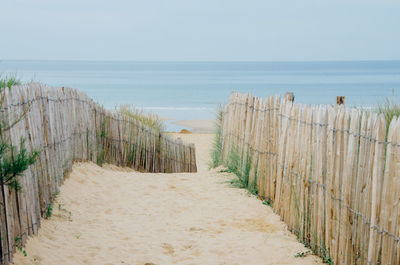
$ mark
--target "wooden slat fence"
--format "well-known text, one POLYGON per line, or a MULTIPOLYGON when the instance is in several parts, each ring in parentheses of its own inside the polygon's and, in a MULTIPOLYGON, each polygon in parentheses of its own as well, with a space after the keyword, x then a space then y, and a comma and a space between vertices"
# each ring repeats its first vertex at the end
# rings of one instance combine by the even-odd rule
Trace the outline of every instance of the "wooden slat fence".
POLYGON ((300 241, 309 246, 327 262, 335 264, 400 264, 400 119, 394 118, 388 128, 384 116, 355 109, 348 109, 344 106, 316 106, 302 105, 271 96, 263 99, 247 94, 232 93, 229 104, 225 106, 222 125, 223 149, 223 158, 226 162, 233 149, 241 151, 242 166, 245 166, 247 154, 251 157, 249 185, 256 184, 260 196, 272 203, 274 209, 286 223, 289 229, 297 235, 300 241))
POLYGON ((51 204, 63 181, 65 174, 71 170, 73 161, 92 161, 100 164, 104 162, 128 167, 145 172, 197 172, 195 150, 194 144, 188 144, 147 127, 135 120, 120 114, 108 111, 97 104, 84 93, 68 88, 55 89, 41 84, 31 84, 24 86, 14 87, 10 90, 6 89, 0 115, 11 122, 26 112, 25 116, 8 132, 8 138, 12 144, 18 146, 21 138, 26 140, 25 144, 28 150, 39 150, 40 154, 36 163, 29 168, 19 180, 23 191, 17 192, 6 185, 1 186, 0 195, 0 264, 5 265, 12 262, 12 256, 17 246, 23 246, 28 236, 37 234, 40 223, 40 218, 46 213, 46 207, 51 204))

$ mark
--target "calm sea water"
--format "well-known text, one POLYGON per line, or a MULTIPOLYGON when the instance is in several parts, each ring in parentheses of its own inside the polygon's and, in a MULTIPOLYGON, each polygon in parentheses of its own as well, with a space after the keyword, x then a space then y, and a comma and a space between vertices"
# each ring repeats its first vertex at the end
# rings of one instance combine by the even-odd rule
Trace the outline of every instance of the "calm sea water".
MULTIPOLYGON (((400 95, 400 61, 365 61, 343 62, 122 62, 78 61, 0 61, 0 73, 4 74, 11 73, 21 77, 25 81, 38 81, 56 86, 68 86, 82 90, 107 108, 122 104, 130 104, 177 120, 192 119, 207 119, 212 118, 217 105, 227 101, 232 91, 245 92, 250 92, 257 96, 264 97, 271 94, 283 94, 288 91, 294 92, 296 102, 315 104, 334 104, 337 94, 346 96, 346 105, 372 106, 382 101, 386 97, 394 97, 398 99, 400 95)), ((179 127, 168 124, 169 129, 179 129, 179 127)))

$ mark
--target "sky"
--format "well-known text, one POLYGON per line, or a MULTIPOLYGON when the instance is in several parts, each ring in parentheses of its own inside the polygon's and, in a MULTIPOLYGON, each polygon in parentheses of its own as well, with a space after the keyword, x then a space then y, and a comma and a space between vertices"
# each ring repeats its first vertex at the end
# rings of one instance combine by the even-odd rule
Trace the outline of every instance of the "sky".
POLYGON ((35 60, 122 60, 145 61, 312 61, 335 60, 400 60, 400 0, 224 0, 50 0, 0 0, 0 59, 35 60))

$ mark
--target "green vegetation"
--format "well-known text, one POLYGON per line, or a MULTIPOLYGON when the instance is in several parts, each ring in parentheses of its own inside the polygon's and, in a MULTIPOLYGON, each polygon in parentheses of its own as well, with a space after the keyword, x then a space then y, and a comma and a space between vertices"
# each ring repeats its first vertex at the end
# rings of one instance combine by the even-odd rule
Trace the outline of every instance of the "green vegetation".
POLYGON ((228 159, 225 162, 227 168, 227 172, 234 173, 237 177, 238 178, 233 180, 232 179, 231 184, 239 188, 247 188, 248 184, 248 176, 245 175, 247 174, 242 174, 241 169, 241 161, 242 161, 241 157, 241 153, 238 149, 237 147, 232 147, 229 153, 228 159))
POLYGON ((215 124, 215 133, 211 154, 211 159, 210 168, 214 168, 222 164, 222 127, 223 113, 223 109, 219 108, 217 111, 216 119, 215 124))
MULTIPOLYGON (((26 111, 9 124, 7 116, 6 118, 2 112, 0 115, 0 185, 7 185, 15 190, 20 191, 22 188, 18 180, 18 176, 22 176, 24 171, 31 165, 35 163, 38 155, 38 151, 28 152, 25 146, 25 139, 20 139, 19 147, 9 144, 10 141, 8 137, 7 132, 21 120, 26 115, 26 111)), ((3 108, 5 88, 11 89, 12 86, 20 84, 20 81, 14 77, 10 76, 11 77, 0 78, 0 108, 3 108)))
MULTIPOLYGON (((108 133, 106 130, 106 125, 108 121, 109 118, 107 116, 106 118, 100 125, 100 130, 101 131, 97 132, 97 136, 100 137, 101 142, 103 143, 106 138, 108 134, 108 133)), ((105 158, 105 154, 104 145, 99 145, 98 148, 97 157, 96 161, 98 165, 102 165, 104 162, 105 158)))
POLYGON ((21 85, 22 83, 20 79, 15 76, 11 75, 5 76, 1 76, 0 74, 0 88, 2 89, 7 88, 11 89, 11 87, 17 85, 21 85))
MULTIPOLYGON (((144 111, 133 107, 128 105, 122 105, 115 110, 119 113, 136 121, 142 124, 144 128, 152 129, 156 135, 156 136, 155 151, 156 152, 155 157, 156 156, 158 160, 161 156, 162 143, 161 138, 157 138, 165 131, 165 126, 163 120, 157 115, 153 113, 144 111)), ((145 164, 136 159, 137 156, 141 157, 146 152, 147 144, 144 140, 142 136, 144 130, 139 130, 136 135, 132 136, 135 142, 128 147, 126 155, 126 165, 131 166, 135 165, 139 171, 146 171, 145 164)))
POLYGON ((53 202, 48 204, 47 203, 45 215, 45 219, 49 219, 52 215, 53 209, 53 202))
POLYGON ((255 178, 253 182, 249 183, 250 172, 251 168, 252 158, 249 151, 246 154, 243 160, 243 152, 240 151, 238 147, 232 147, 229 153, 229 157, 225 163, 227 167, 227 172, 234 173, 237 177, 237 179, 232 180, 231 183, 234 186, 240 188, 244 188, 248 190, 252 195, 257 195, 258 193, 256 182, 257 178, 257 172, 255 172, 255 178))
POLYGON ((26 149, 24 143, 23 138, 20 143, 19 150, 14 146, 7 143, 1 132, 0 133, 0 185, 7 185, 16 190, 19 191, 22 189, 17 179, 18 176, 22 176, 24 171, 31 165, 34 164, 38 155, 38 151, 33 151, 32 153, 28 153, 26 149))
POLYGON ((269 200, 267 199, 262 202, 264 205, 272 207, 272 202, 269 200))
POLYGON ((325 246, 324 244, 321 248, 320 254, 320 258, 321 257, 323 262, 330 265, 333 265, 333 261, 331 257, 329 252, 325 246))
POLYGON ((311 250, 307 250, 309 251, 299 252, 294 256, 297 257, 304 257, 311 253, 311 250))
POLYGON ((27 252, 26 251, 22 246, 22 239, 19 237, 15 237, 15 245, 18 250, 22 252, 25 257, 27 256, 27 252))
POLYGON ((118 113, 122 114, 141 122, 144 125, 157 131, 161 132, 165 130, 165 126, 163 122, 159 116, 153 113, 145 112, 144 111, 128 105, 123 105, 116 108, 116 109, 118 113))
POLYGON ((314 245, 313 249, 312 247, 311 249, 315 255, 317 255, 321 257, 323 262, 330 265, 333 265, 333 262, 329 252, 327 248, 321 239, 320 237, 318 240, 320 243, 321 241, 321 245, 314 245))
MULTIPOLYGON (((257 171, 255 171, 255 175, 254 180, 250 184, 249 182, 252 159, 249 151, 248 151, 244 160, 242 153, 239 148, 234 146, 230 149, 229 156, 223 163, 226 168, 220 171, 222 172, 226 172, 235 174, 237 178, 228 182, 234 187, 247 189, 251 194, 256 195, 258 194, 257 184, 257 171)), ((221 163, 222 165, 222 160, 221 163)))
POLYGON ((295 232, 298 241, 303 244, 306 248, 310 249, 310 251, 304 252, 300 252, 295 255, 295 257, 303 257, 311 252, 318 256, 322 258, 323 263, 330 264, 328 265, 333 265, 333 262, 329 252, 325 245, 322 241, 321 239, 317 240, 318 238, 314 232, 313 234, 314 242, 318 242, 317 241, 321 242, 321 245, 314 244, 311 246, 309 241, 304 241, 303 238, 303 234, 300 232, 295 232))
POLYGON ((395 116, 399 117, 400 115, 400 105, 393 100, 395 99, 387 98, 386 98, 383 103, 378 104, 378 112, 379 114, 383 114, 385 117, 387 124, 388 128, 390 123, 395 116))
POLYGON ((234 173, 238 178, 233 180, 229 182, 235 187, 247 189, 250 193, 256 195, 258 194, 257 185, 257 171, 255 171, 255 179, 249 184, 250 170, 251 172, 252 157, 249 149, 246 153, 244 158, 243 153, 237 146, 232 146, 229 151, 227 159, 223 160, 222 147, 222 130, 223 114, 223 110, 220 106, 217 111, 216 119, 215 124, 215 135, 212 146, 211 155, 210 168, 214 168, 220 165, 223 165, 227 168, 222 172, 234 173))

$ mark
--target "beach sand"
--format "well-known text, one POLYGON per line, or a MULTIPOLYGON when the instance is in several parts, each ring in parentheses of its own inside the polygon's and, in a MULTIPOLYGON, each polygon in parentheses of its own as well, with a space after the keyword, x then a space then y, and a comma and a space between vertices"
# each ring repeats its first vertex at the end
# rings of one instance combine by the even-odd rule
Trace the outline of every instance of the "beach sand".
POLYGON ((209 149, 213 134, 187 134, 178 136, 182 139, 196 143, 199 173, 160 174, 138 173, 131 170, 108 165, 100 167, 92 163, 76 163, 70 175, 65 181, 55 202, 52 217, 43 221, 38 235, 29 239, 25 249, 27 253, 26 258, 19 250, 14 256, 15 264, 137 264, 144 265, 185 264, 322 264, 319 258, 312 255, 296 258, 296 253, 308 251, 303 245, 296 241, 295 236, 289 233, 279 217, 268 207, 245 190, 230 187, 226 182, 234 176, 227 173, 221 173, 215 170, 208 171, 209 149))
POLYGON ((210 119, 208 120, 179 120, 170 122, 170 123, 181 126, 185 127, 189 130, 195 133, 209 133, 214 132, 215 128, 215 121, 214 119, 210 119))

